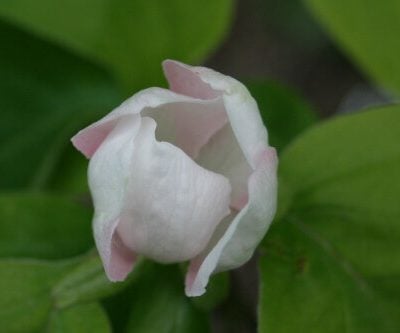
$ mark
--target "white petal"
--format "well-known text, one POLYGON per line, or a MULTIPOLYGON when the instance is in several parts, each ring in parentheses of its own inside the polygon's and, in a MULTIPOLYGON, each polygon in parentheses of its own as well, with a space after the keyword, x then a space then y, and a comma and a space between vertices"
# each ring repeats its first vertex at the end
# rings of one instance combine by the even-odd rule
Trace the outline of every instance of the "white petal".
POLYGON ((175 145, 180 148, 189 156, 193 158, 197 157, 199 151, 210 139, 213 135, 225 125, 228 121, 227 115, 221 98, 208 101, 194 101, 169 103, 161 105, 157 108, 147 108, 142 112, 142 116, 148 116, 154 119, 158 125, 156 132, 158 141, 166 141, 175 145))
POLYGON ((115 234, 115 230, 119 222, 119 217, 123 206, 125 195, 127 182, 126 181, 129 177, 134 140, 139 130, 140 124, 140 118, 134 115, 121 118, 117 124, 101 145, 97 150, 90 160, 88 173, 89 183, 95 208, 95 213, 93 221, 93 225, 95 240, 107 274, 110 280, 122 280, 132 268, 135 257, 134 253, 126 249, 115 234))
POLYGON ((277 180, 276 173, 277 163, 276 152, 272 147, 262 152, 256 163, 256 169, 250 177, 248 186, 249 196, 249 202, 234 218, 232 215, 232 221, 226 220, 217 231, 212 240, 202 254, 192 260, 187 274, 186 283, 186 294, 189 296, 199 296, 203 294, 210 276, 213 272, 234 268, 240 266, 250 258, 255 248, 262 239, 270 224, 275 214, 276 208, 277 186, 277 180))
POLYGON ((164 69, 172 90, 194 97, 207 99, 217 96, 221 96, 228 116, 229 122, 240 150, 232 142, 224 149, 222 142, 227 142, 229 135, 219 132, 203 148, 199 156, 199 163, 226 175, 231 180, 233 187, 232 206, 240 210, 236 216, 225 219, 224 223, 220 225, 206 249, 196 259, 191 262, 186 282, 186 293, 190 296, 197 296, 204 293, 210 274, 216 271, 240 266, 249 259, 271 223, 276 210, 277 178, 276 174, 277 160, 275 150, 268 146, 268 134, 262 120, 256 103, 248 91, 241 83, 234 79, 204 67, 193 67, 174 61, 169 60, 164 62, 164 69), (229 163, 223 164, 224 157, 238 165, 229 167, 229 163), (246 200, 240 200, 244 192, 248 194, 248 203, 243 207, 246 200), (241 152, 247 162, 247 166, 241 157, 241 152), (183 79, 185 84, 180 83, 183 79), (245 183, 248 188, 244 189, 245 183))
POLYGON ((232 185, 231 204, 231 208, 240 211, 248 201, 248 192, 247 185, 249 176, 253 171, 246 160, 233 132, 230 124, 226 124, 221 130, 217 132, 205 146, 201 150, 196 162, 207 169, 212 170, 227 177, 232 185))
POLYGON ((203 250, 209 241, 216 227, 229 212, 229 205, 231 188, 228 180, 223 176, 209 171, 199 166, 180 149, 168 143, 156 141, 155 136, 156 123, 150 118, 142 118, 141 128, 135 139, 135 144, 126 195, 121 217, 117 230, 124 244, 134 251, 160 262, 177 262, 193 258, 203 250))

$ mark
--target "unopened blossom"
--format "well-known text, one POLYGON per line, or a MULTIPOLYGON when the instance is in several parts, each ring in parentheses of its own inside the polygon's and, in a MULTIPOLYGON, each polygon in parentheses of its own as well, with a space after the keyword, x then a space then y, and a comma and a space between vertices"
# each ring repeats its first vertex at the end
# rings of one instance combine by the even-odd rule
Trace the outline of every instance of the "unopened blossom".
POLYGON ((162 65, 171 89, 151 88, 138 92, 103 118, 77 133, 72 139, 74 146, 90 159, 88 174, 95 210, 93 225, 95 240, 108 278, 113 281, 124 280, 133 267, 139 255, 164 263, 190 261, 186 279, 186 295, 191 296, 203 295, 211 274, 240 266, 248 260, 265 234, 275 214, 277 190, 277 159, 275 149, 269 146, 267 131, 261 119, 257 105, 245 87, 236 80, 207 68, 189 66, 176 61, 167 60, 162 65))

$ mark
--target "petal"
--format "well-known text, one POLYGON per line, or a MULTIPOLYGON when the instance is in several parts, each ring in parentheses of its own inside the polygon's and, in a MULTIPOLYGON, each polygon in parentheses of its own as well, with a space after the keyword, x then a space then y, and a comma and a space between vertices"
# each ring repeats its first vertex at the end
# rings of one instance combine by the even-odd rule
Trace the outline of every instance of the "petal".
POLYGON ((77 133, 71 140, 75 147, 83 153, 86 157, 90 158, 95 152, 107 136, 113 129, 121 117, 129 115, 139 115, 143 110, 145 114, 157 119, 163 126, 159 129, 161 133, 161 139, 175 144, 181 148, 190 156, 195 156, 199 150, 209 139, 218 130, 227 122, 227 117, 221 97, 205 101, 188 96, 181 95, 165 89, 159 88, 149 88, 134 95, 124 102, 105 117, 96 122, 77 133))
POLYGON ((123 281, 132 270, 138 256, 131 250, 125 246, 118 235, 115 231, 117 226, 119 223, 119 218, 112 220, 106 220, 102 222, 98 221, 94 221, 94 233, 97 247, 104 266, 105 271, 109 280, 112 281, 123 281))
POLYGON ((96 244, 107 274, 110 280, 123 280, 132 268, 136 257, 134 253, 126 248, 119 239, 115 232, 120 219, 120 215, 124 201, 126 189, 126 179, 129 178, 134 139, 139 130, 140 124, 140 118, 133 116, 124 116, 117 124, 98 149, 90 160, 88 174, 90 188, 95 208, 95 213, 93 221, 93 227, 96 244))
POLYGON ((180 149, 166 142, 158 142, 155 138, 156 125, 154 120, 146 117, 142 119, 141 128, 135 139, 135 144, 123 211, 117 230, 124 244, 132 250, 160 262, 177 262, 193 258, 203 250, 209 241, 216 227, 225 216, 229 214, 229 205, 231 188, 228 180, 223 176, 207 170, 199 166, 180 149))
POLYGON ((147 109, 142 112, 142 116, 148 116, 154 119, 158 125, 157 130, 157 139, 161 141, 166 141, 175 145, 183 150, 189 157, 196 158, 201 148, 209 141, 212 136, 226 124, 228 120, 222 100, 218 99, 207 101, 199 101, 199 100, 175 103, 170 103, 161 105, 157 108, 147 109))
POLYGON ((164 73, 169 83, 170 89, 175 92, 184 95, 190 96, 194 98, 203 99, 213 99, 221 95, 218 91, 214 90, 209 84, 199 79, 199 74, 196 70, 196 67, 189 66, 176 61, 170 60, 165 60, 163 63, 163 67, 164 73))
POLYGON ((174 91, 187 94, 193 97, 208 99, 214 96, 222 96, 225 109, 229 118, 229 122, 240 149, 234 148, 233 141, 224 150, 222 142, 230 136, 219 131, 202 149, 198 158, 200 164, 224 174, 231 180, 233 188, 231 206, 240 210, 235 217, 234 213, 219 226, 207 247, 200 255, 191 262, 186 282, 186 291, 188 295, 193 296, 201 295, 205 290, 210 275, 215 271, 239 266, 249 259, 257 245, 264 235, 275 213, 277 185, 276 172, 277 158, 274 150, 268 146, 268 135, 262 120, 256 103, 248 91, 241 83, 234 79, 204 67, 193 67, 174 61, 169 60, 164 63, 165 72, 171 88, 174 91), (224 156, 233 163, 237 163, 236 167, 222 163, 224 156), (182 78, 188 82, 186 86, 179 83, 182 78), (248 165, 242 161, 240 156, 241 151, 248 165), (197 88, 191 90, 187 86, 197 88), (247 191, 243 189, 247 184, 247 191))
POLYGON ((235 216, 231 216, 231 219, 227 219, 216 232, 206 249, 198 257, 191 261, 186 279, 186 294, 189 296, 199 296, 203 294, 210 276, 213 272, 238 267, 248 260, 263 237, 269 226, 276 211, 277 181, 276 171, 277 167, 277 159, 275 149, 269 148, 263 151, 256 159, 256 167, 249 179, 248 187, 249 197, 249 201, 245 207, 235 216))
POLYGON ((238 81, 230 77, 204 67, 192 67, 176 61, 168 60, 163 63, 166 75, 172 90, 178 92, 184 93, 190 96, 200 98, 209 98, 206 96, 214 96, 221 95, 223 99, 225 108, 234 133, 241 148, 249 164, 254 170, 256 163, 256 158, 268 145, 268 137, 266 129, 263 123, 258 109, 257 104, 244 85, 238 81), (190 87, 201 87, 193 90, 194 94, 190 94, 191 90, 178 82, 183 77, 190 78, 190 87))
POLYGON ((230 125, 231 124, 226 124, 221 130, 217 132, 205 146, 201 150, 196 162, 205 168, 226 176, 229 180, 232 187, 231 202, 231 208, 239 211, 248 203, 248 195, 247 182, 252 170, 245 158, 238 143, 230 125))

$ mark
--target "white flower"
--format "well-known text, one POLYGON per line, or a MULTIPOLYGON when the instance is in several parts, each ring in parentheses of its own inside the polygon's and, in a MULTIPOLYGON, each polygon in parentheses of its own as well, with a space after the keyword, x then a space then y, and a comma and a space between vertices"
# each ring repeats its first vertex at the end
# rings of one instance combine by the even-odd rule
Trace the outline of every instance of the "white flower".
POLYGON ((95 207, 95 214, 93 224, 96 243, 108 277, 112 281, 123 280, 132 269, 138 254, 163 263, 191 260, 186 279, 186 293, 189 297, 204 294, 210 275, 214 272, 238 267, 248 260, 268 229, 276 210, 277 182, 277 159, 275 149, 269 146, 267 132, 262 122, 256 103, 247 90, 240 82, 207 68, 190 66, 174 61, 166 60, 163 65, 171 89, 151 88, 138 92, 102 119, 76 134, 72 140, 74 146, 89 158, 89 183, 95 207))

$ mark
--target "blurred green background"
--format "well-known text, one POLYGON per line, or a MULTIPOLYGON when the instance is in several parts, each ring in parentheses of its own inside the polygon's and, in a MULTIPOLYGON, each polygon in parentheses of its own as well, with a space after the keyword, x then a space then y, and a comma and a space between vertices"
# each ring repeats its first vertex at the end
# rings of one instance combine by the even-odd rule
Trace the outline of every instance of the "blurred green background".
POLYGON ((259 333, 400 332, 400 108, 398 104, 400 91, 400 2, 396 0, 285 0, 85 0, 1 0, 0 8, 0 331, 7 333, 70 332, 182 333, 186 332, 259 333), (257 100, 273 146, 280 152, 280 187, 278 216, 255 257, 239 270, 214 276, 205 296, 195 299, 185 298, 183 290, 183 267, 177 265, 163 266, 142 260, 126 282, 113 285, 107 281, 93 246, 90 223, 92 211, 86 180, 87 161, 71 147, 69 139, 76 131, 104 115, 136 91, 151 86, 166 86, 160 64, 166 58, 208 66, 243 81, 257 100))

